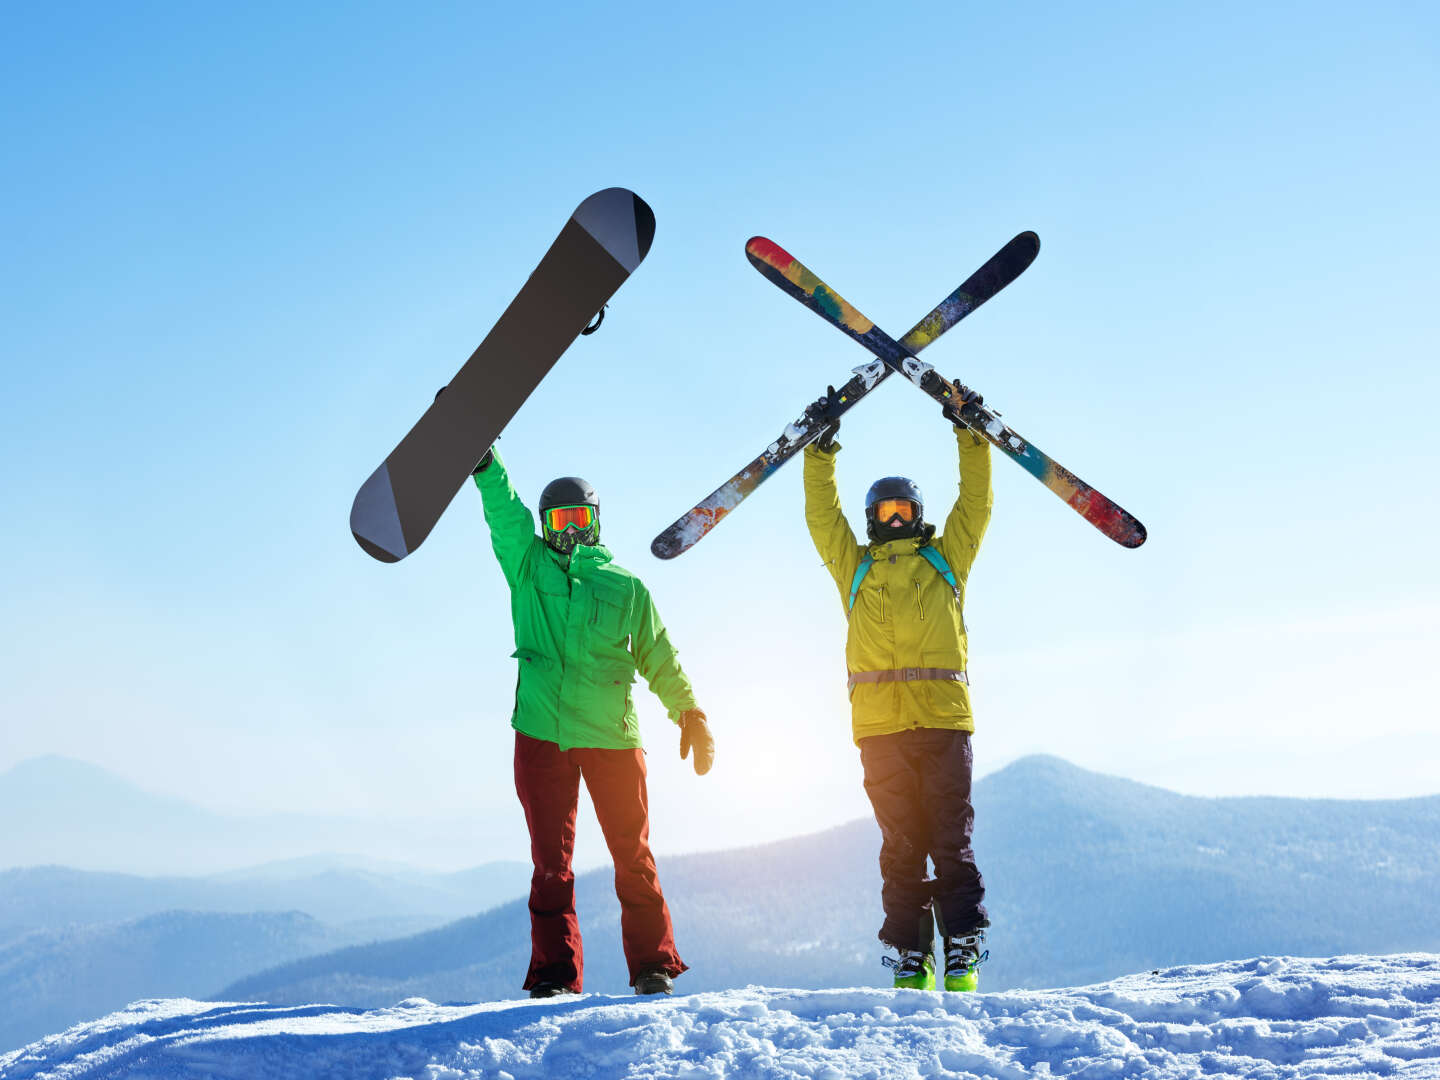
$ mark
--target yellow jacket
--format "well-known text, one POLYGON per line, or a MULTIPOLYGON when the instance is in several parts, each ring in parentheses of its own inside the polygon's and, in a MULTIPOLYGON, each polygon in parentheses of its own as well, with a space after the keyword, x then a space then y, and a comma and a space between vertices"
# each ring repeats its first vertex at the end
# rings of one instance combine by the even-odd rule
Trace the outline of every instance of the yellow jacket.
MULTIPOLYGON (((874 562, 861 584, 849 621, 846 657, 849 674, 915 668, 966 670, 967 640, 962 608, 965 584, 990 517, 993 502, 989 443, 964 428, 956 428, 961 482, 959 493, 940 534, 932 538, 914 537, 867 545, 874 562), (941 553, 956 577, 959 600, 939 572, 917 550, 928 541, 941 553)), ((854 683, 851 690, 853 738, 859 739, 921 727, 974 731, 968 685, 958 681, 922 679, 854 683)), ((835 479, 835 452, 823 452, 812 442, 805 450, 804 476, 807 524, 814 543, 837 586, 843 607, 848 604, 853 578, 867 547, 858 543, 842 511, 835 479)))

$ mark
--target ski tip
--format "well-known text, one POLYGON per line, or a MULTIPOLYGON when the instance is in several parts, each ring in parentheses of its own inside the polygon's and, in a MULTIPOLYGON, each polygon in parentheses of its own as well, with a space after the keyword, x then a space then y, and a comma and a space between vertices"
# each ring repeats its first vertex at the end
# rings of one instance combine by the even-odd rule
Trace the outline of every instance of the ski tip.
POLYGON ((597 243, 630 274, 648 254, 655 232, 655 218, 652 210, 638 195, 626 188, 615 187, 601 190, 587 197, 572 214, 572 219, 587 231, 597 243))
POLYGON ((650 548, 652 555, 659 559, 666 560, 672 559, 681 553, 684 549, 679 545, 674 537, 667 532, 659 535, 653 540, 650 548))
POLYGON ((1028 267, 1036 258, 1040 250, 1040 240, 1037 233, 1029 229, 1018 234, 1011 240, 1009 245, 1011 249, 1024 258, 1024 266, 1028 267))

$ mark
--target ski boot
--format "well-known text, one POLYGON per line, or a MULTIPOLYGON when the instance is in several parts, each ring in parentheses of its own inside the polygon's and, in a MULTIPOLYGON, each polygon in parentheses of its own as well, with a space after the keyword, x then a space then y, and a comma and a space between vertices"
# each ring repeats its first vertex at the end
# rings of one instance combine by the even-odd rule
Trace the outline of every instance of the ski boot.
POLYGON ((663 970, 656 969, 642 972, 636 975, 633 985, 635 994, 642 995, 662 994, 667 995, 673 994, 673 981, 671 976, 663 970))
POLYGON ((945 969, 944 986, 947 991, 974 992, 978 987, 978 968, 988 957, 988 950, 982 951, 985 939, 984 927, 980 927, 968 934, 944 937, 945 969))
POLYGON ((551 982, 540 982, 530 989, 529 994, 530 998, 547 998, 568 995, 576 995, 576 991, 565 985, 551 982))
POLYGON ((893 987, 926 990, 933 990, 935 986, 934 973, 935 967, 934 958, 928 950, 896 948, 899 955, 895 957, 886 956, 882 958, 882 964, 894 970, 893 987))

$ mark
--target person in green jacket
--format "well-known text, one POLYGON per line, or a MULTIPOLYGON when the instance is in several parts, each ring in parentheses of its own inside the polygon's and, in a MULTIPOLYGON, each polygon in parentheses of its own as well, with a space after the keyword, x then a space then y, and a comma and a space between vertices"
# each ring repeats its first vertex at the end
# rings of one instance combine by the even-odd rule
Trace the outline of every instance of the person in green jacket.
POLYGON ((599 543, 599 502, 591 485, 576 477, 558 478, 545 488, 540 498, 541 535, 536 534, 534 518, 517 494, 499 456, 492 447, 474 470, 495 553, 509 588, 519 671, 511 723, 515 731, 514 779, 529 829, 534 870, 530 898, 532 957, 523 987, 535 998, 582 991, 583 947, 574 905, 573 853, 580 779, 584 780, 614 862, 624 950, 636 994, 672 993, 672 979, 687 969, 675 948, 671 921, 650 849, 646 766, 630 687, 638 670, 679 726, 681 759, 693 748, 695 773, 704 775, 713 764, 714 741, 647 589, 634 575, 615 564, 609 551, 599 543))
MULTIPOLYGON (((974 814, 970 799, 973 762, 970 741, 974 728, 967 670, 968 643, 963 611, 965 584, 992 513, 989 444, 951 414, 959 454, 960 490, 940 532, 926 522, 920 488, 904 477, 884 477, 872 486, 866 498, 867 544, 858 543, 841 509, 835 475, 839 420, 829 412, 833 394, 818 404, 829 425, 805 451, 805 513, 812 539, 837 587, 849 623, 846 654, 854 740, 860 751, 865 787, 880 827, 883 921, 878 937, 898 954, 884 959, 895 971, 894 986, 929 989, 934 986, 933 934, 937 920, 944 940, 946 989, 975 990, 988 918, 983 902, 984 887, 971 844, 974 814), (934 863, 935 880, 927 879, 927 859, 934 863)), ((981 400, 962 386, 963 402, 981 400)))

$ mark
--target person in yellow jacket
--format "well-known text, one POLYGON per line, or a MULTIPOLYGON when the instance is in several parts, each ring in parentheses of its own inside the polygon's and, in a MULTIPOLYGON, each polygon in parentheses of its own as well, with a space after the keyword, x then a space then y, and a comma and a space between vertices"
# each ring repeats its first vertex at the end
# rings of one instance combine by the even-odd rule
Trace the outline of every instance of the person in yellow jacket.
MULTIPOLYGON (((946 989, 975 990, 988 918, 983 902, 984 888, 971 845, 974 815, 970 799, 973 762, 970 737, 974 729, 967 671, 967 638, 962 609, 966 582, 990 517, 993 500, 988 442, 947 414, 955 425, 959 456, 960 492, 940 531, 926 521, 919 487, 904 477, 883 477, 870 488, 866 501, 868 543, 858 543, 842 511, 835 478, 837 417, 804 452, 805 514, 810 535, 837 588, 849 622, 846 655, 854 740, 860 751, 866 787, 882 836, 880 859, 884 921, 878 937, 898 954, 884 959, 895 971, 896 987, 934 987, 933 934, 937 920, 944 940, 946 989), (927 858, 934 863, 935 880, 927 879, 927 858)), ((963 401, 980 399, 962 386, 963 401)))

